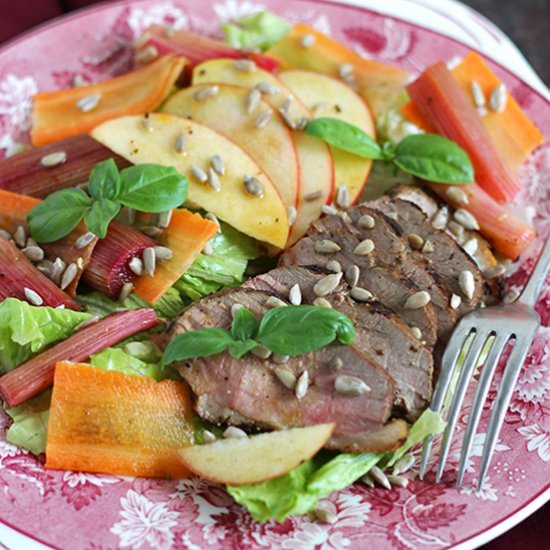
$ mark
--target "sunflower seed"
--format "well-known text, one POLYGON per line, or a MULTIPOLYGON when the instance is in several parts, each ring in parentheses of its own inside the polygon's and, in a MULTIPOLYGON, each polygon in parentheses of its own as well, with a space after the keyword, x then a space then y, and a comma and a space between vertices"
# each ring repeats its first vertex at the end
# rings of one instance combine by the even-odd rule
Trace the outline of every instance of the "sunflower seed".
POLYGON ((290 108, 293 99, 292 95, 288 95, 285 99, 281 105, 279 109, 279 112, 284 113, 282 112, 287 113, 290 108))
POLYGON ((32 262, 36 262, 40 261, 44 259, 44 253, 43 249, 38 246, 30 246, 32 247, 27 247, 22 250, 26 257, 32 262))
POLYGON ((330 215, 336 215, 338 212, 336 208, 332 205, 324 204, 321 208, 323 214, 330 215))
POLYGON ((221 183, 216 172, 211 168, 209 168, 208 171, 208 180, 209 184, 215 192, 220 192, 221 190, 221 183))
POLYGON ((385 216, 395 221, 398 221, 399 216, 397 212, 388 212, 384 214, 386 215, 385 216))
POLYGON ((82 257, 78 257, 75 263, 76 263, 79 270, 82 270, 84 267, 84 260, 82 257))
POLYGON ((0 238, 8 241, 12 239, 12 235, 7 231, 3 229, 0 229, 0 238))
POLYGON ((409 480, 408 478, 402 476, 398 476, 393 474, 387 474, 387 478, 391 485, 403 488, 405 488, 408 486, 409 480))
POLYGON ((312 304, 318 307, 323 307, 328 309, 332 309, 332 306, 329 301, 322 297, 316 297, 312 304))
POLYGON ((313 511, 312 513, 315 519, 321 523, 330 524, 334 524, 337 518, 335 513, 331 510, 326 507, 323 507, 320 503, 313 511))
POLYGON ((238 438, 243 439, 248 437, 247 433, 243 430, 237 427, 233 426, 229 426, 223 433, 224 438, 238 438))
POLYGON ((475 282, 474 277, 472 272, 468 270, 464 270, 460 272, 458 280, 460 288, 466 298, 470 300, 473 298, 475 291, 475 282))
POLYGON ((350 295, 355 301, 362 302, 367 302, 372 301, 374 297, 372 293, 368 290, 358 286, 354 286, 350 291, 350 295))
POLYGON ((272 113, 270 110, 266 110, 262 112, 261 112, 256 119, 254 124, 256 128, 261 129, 265 128, 269 123, 272 117, 272 113))
POLYGON ((32 247, 35 246, 39 246, 36 242, 32 237, 28 237, 26 241, 26 248, 32 247))
POLYGON ((159 53, 157 48, 154 46, 148 46, 141 49, 136 53, 134 58, 137 64, 144 64, 149 62, 158 57, 159 53))
POLYGON ((134 286, 132 282, 128 282, 124 284, 123 284, 119 293, 118 300, 119 301, 121 302, 128 298, 134 289, 134 286))
POLYGON ((325 254, 330 254, 335 253, 341 250, 340 245, 333 241, 328 239, 324 239, 315 242, 314 249, 316 253, 325 254))
POLYGON ((342 79, 346 79, 353 75, 354 69, 354 68, 352 64, 342 64, 338 67, 338 71, 339 75, 342 79))
POLYGON ((454 212, 454 219, 466 229, 473 230, 479 230, 479 225, 476 218, 468 211, 464 209, 460 208, 454 212))
POLYGON ((307 370, 304 370, 298 378, 294 389, 296 398, 300 400, 304 398, 308 390, 309 384, 309 374, 307 370))
POLYGON ((207 256, 211 256, 214 254, 214 250, 212 244, 209 242, 207 242, 203 248, 202 253, 207 256))
POLYGON ((246 95, 245 105, 247 113, 250 114, 254 112, 260 104, 261 98, 261 93, 255 87, 246 95))
POLYGON ((256 64, 254 61, 247 59, 239 59, 234 61, 233 66, 236 70, 244 72, 251 72, 255 70, 256 68, 256 64))
POLYGON ((464 227, 460 224, 454 221, 450 221, 447 227, 447 228, 452 234, 454 236, 459 240, 461 240, 464 236, 464 227))
POLYGON ((418 291, 407 298, 407 299, 404 305, 404 309, 419 309, 424 307, 431 302, 431 298, 430 294, 426 291, 418 291))
POLYGON ((451 296, 450 301, 450 307, 454 310, 458 309, 460 306, 462 302, 462 298, 458 295, 453 293, 451 296))
POLYGON ((337 192, 336 203, 340 208, 345 209, 349 207, 350 205, 349 193, 347 185, 341 184, 338 188, 337 192))
POLYGON ((296 305, 297 306, 301 304, 302 302, 302 294, 300 286, 297 282, 290 288, 289 295, 289 300, 292 305, 296 305))
POLYGON ((217 439, 217 438, 214 433, 208 430, 204 430, 202 436, 203 434, 203 440, 205 444, 214 443, 217 439))
POLYGON ((421 340, 422 338, 422 333, 419 327, 414 326, 410 328, 413 335, 416 339, 421 340))
POLYGON ((496 265, 496 266, 488 268, 487 269, 483 271, 483 275, 488 279, 492 279, 501 276, 506 272, 506 268, 502 265, 496 265))
POLYGON ((43 304, 43 300, 41 296, 35 291, 29 288, 25 287, 24 287, 23 291, 26 299, 30 304, 37 306, 39 306, 43 304))
POLYGON ((505 110, 508 96, 506 87, 503 83, 499 83, 494 89, 491 94, 489 98, 489 106, 491 110, 497 113, 503 112, 505 110))
POLYGON ((269 308, 282 307, 284 307, 288 305, 287 303, 275 296, 271 296, 266 300, 264 305, 269 308))
POLYGON ((369 474, 366 474, 360 478, 361 482, 365 484, 367 487, 371 488, 375 488, 375 485, 373 481, 369 476, 369 474))
POLYGON ((142 255, 142 260, 145 274, 151 277, 155 276, 156 264, 156 260, 155 247, 148 247, 143 250, 142 255))
POLYGON ((328 295, 336 289, 340 283, 342 276, 341 272, 324 276, 314 285, 313 290, 316 296, 320 297, 324 297, 328 295))
POLYGON ((351 287, 355 287, 358 283, 360 275, 360 270, 358 266, 356 265, 351 265, 346 269, 345 276, 347 282, 351 287))
POLYGON ((143 274, 143 264, 142 260, 138 257, 134 257, 129 261, 128 266, 129 268, 135 275, 140 276, 143 274))
POLYGON ((288 368, 282 367, 277 367, 274 371, 277 377, 282 384, 288 389, 293 390, 296 384, 296 377, 288 368))
POLYGON ((520 294, 519 290, 514 288, 508 291, 503 297, 502 302, 505 304, 510 304, 516 301, 520 294))
POLYGON ((391 489, 391 485, 386 475, 379 467, 375 465, 369 470, 369 475, 375 483, 387 489, 391 489))
POLYGON ((236 315, 239 310, 243 309, 244 306, 243 305, 239 303, 234 303, 236 304, 232 304, 231 309, 231 317, 234 319, 236 315))
POLYGON ((199 181, 200 183, 204 183, 208 181, 208 176, 206 172, 201 168, 196 165, 192 165, 191 168, 191 173, 195 179, 199 181))
POLYGON ((181 154, 185 151, 186 137, 184 133, 180 132, 176 139, 175 144, 175 148, 176 152, 181 154))
POLYGON ((484 106, 479 106, 481 107, 476 107, 476 110, 479 116, 483 118, 484 117, 488 115, 488 111, 486 107, 484 106))
POLYGON ((250 351, 255 356, 262 359, 266 359, 270 357, 272 353, 268 348, 262 345, 258 345, 250 351))
POLYGON ((296 124, 294 120, 290 117, 289 113, 281 108, 279 108, 278 111, 286 125, 291 129, 296 129, 296 124))
POLYGON ((308 117, 304 116, 297 119, 294 123, 294 128, 299 131, 304 130, 307 126, 309 124, 310 120, 308 117))
POLYGON ((337 273, 341 272, 342 271, 342 267, 339 261, 335 260, 331 260, 325 265, 326 269, 332 272, 337 273))
POLYGON ((279 93, 279 88, 271 83, 262 81, 262 82, 257 83, 256 88, 260 93, 268 95, 274 95, 278 93, 279 93))
POLYGON ((206 212, 205 218, 213 222, 214 223, 219 227, 220 227, 220 223, 218 219, 214 213, 208 212, 207 214, 206 212))
POLYGON ((434 246, 432 241, 428 240, 426 240, 422 248, 422 252, 425 253, 432 253, 434 250, 434 246))
POLYGON ((155 129, 154 125, 149 113, 145 113, 142 122, 144 129, 148 132, 152 133, 155 129))
POLYGON ((152 237, 156 237, 160 236, 163 232, 163 229, 156 226, 145 226, 140 228, 141 232, 148 236, 152 237))
POLYGON ((101 93, 93 93, 84 97, 77 101, 76 105, 79 110, 83 112, 89 112, 96 108, 99 103, 101 99, 101 93))
POLYGON ((407 237, 409 245, 413 250, 421 250, 424 244, 424 239, 419 235, 414 233, 410 233, 407 237))
POLYGON ((13 236, 15 242, 17 246, 21 248, 25 247, 27 236, 26 231, 24 226, 20 225, 19 224, 16 229, 13 236))
POLYGON ((46 276, 51 279, 51 275, 53 263, 52 262, 47 260, 44 260, 36 265, 37 269, 46 276))
POLYGON ((354 248, 353 253, 354 255, 363 256, 367 255, 373 252, 375 248, 374 242, 370 239, 366 239, 362 241, 354 248))
POLYGON ((218 94, 219 90, 219 85, 208 85, 201 88, 193 94, 193 98, 197 101, 204 101, 218 94))
POLYGON ((343 362, 341 358, 339 357, 334 357, 332 361, 330 363, 330 368, 332 368, 334 370, 340 370, 343 366, 343 362))
POLYGON ((173 258, 173 253, 171 249, 167 247, 161 246, 156 246, 155 245, 154 250, 155 257, 157 261, 167 261, 173 258))
POLYGON ((61 278, 60 287, 63 290, 70 286, 73 281, 74 281, 76 277, 78 272, 78 268, 76 263, 71 263, 65 269, 61 278))
POLYGON ((79 74, 78 74, 73 77, 72 84, 73 87, 81 87, 86 85, 89 83, 79 74))
POLYGON ((357 222, 357 226, 361 228, 367 229, 371 229, 375 227, 375 221, 374 217, 368 214, 365 214, 360 217, 357 222))
POLYGON ((66 263, 62 259, 58 257, 51 265, 50 272, 50 276, 51 280, 55 282, 59 286, 61 283, 62 276, 66 268, 66 263))
POLYGON ((92 232, 87 232, 83 234, 75 241, 74 245, 76 249, 83 249, 87 247, 96 237, 92 232))
POLYGON ((462 245, 462 247, 466 253, 467 253, 471 256, 472 256, 477 252, 479 245, 479 241, 475 238, 471 238, 462 245))
POLYGON ((300 45, 305 48, 308 48, 312 46, 315 42, 315 36, 311 34, 308 33, 303 35, 300 39, 300 45))
POLYGON ((287 209, 288 226, 292 226, 295 222, 297 217, 297 211, 295 207, 291 206, 290 205, 287 209))
POLYGON ((318 190, 314 192, 312 192, 304 196, 304 200, 307 202, 311 202, 315 201, 319 199, 323 196, 323 194, 322 190, 318 190))
POLYGON ((272 355, 272 359, 274 363, 279 364, 284 364, 288 362, 290 358, 290 356, 281 354, 273 353, 272 355))
POLYGON ((210 161, 211 167, 218 175, 223 176, 225 175, 225 167, 224 162, 221 156, 216 154, 211 157, 210 161))
POLYGON ((262 198, 264 194, 264 189, 263 185, 259 179, 253 176, 249 176, 245 175, 243 181, 246 192, 251 195, 255 197, 262 198))
POLYGON ((467 205, 469 201, 467 194, 463 190, 458 187, 454 186, 449 186, 446 192, 446 196, 453 202, 462 205, 467 205))
POLYGON ((412 468, 415 463, 416 459, 411 453, 405 455, 398 460, 393 467, 392 471, 393 475, 398 475, 404 473, 408 471, 412 468))
POLYGON ((334 388, 336 392, 345 395, 354 396, 358 396, 366 393, 372 390, 362 379, 357 377, 346 375, 340 375, 336 377, 334 384, 334 388))
POLYGON ((439 209, 436 213, 432 219, 432 226, 436 229, 441 229, 441 230, 445 228, 448 222, 449 218, 449 213, 448 208, 445 206, 439 209))
POLYGON ((74 328, 74 331, 78 331, 83 329, 96 323, 101 319, 101 315, 93 314, 95 315, 91 315, 91 317, 79 324, 74 328))
POLYGON ((486 104, 486 100, 484 92, 479 84, 476 80, 472 80, 470 86, 471 92, 473 99, 475 107, 482 107, 486 104))
POLYGON ((67 159, 67 155, 65 151, 58 151, 46 155, 41 158, 40 162, 42 166, 47 167, 54 167, 59 165, 65 163, 67 159))

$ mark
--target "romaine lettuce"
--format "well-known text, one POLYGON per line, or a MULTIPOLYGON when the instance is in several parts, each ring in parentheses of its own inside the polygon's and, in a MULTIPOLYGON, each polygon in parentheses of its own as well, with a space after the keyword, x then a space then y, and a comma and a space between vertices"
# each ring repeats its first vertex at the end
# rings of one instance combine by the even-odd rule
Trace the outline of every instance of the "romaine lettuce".
POLYGON ((32 306, 15 298, 7 298, 0 303, 0 372, 4 372, 12 369, 43 349, 50 344, 66 338, 71 335, 78 325, 90 318, 90 314, 66 309, 59 309, 42 306, 32 306))
POLYGON ((225 41, 234 47, 244 49, 255 49, 266 50, 284 37, 289 32, 290 26, 287 22, 275 15, 267 11, 260 12, 231 22, 222 23, 225 41))
POLYGON ((102 370, 123 372, 125 374, 136 375, 150 377, 158 381, 164 378, 164 369, 161 368, 160 363, 155 362, 149 363, 142 360, 134 356, 119 348, 108 348, 91 356, 90 364, 102 370))

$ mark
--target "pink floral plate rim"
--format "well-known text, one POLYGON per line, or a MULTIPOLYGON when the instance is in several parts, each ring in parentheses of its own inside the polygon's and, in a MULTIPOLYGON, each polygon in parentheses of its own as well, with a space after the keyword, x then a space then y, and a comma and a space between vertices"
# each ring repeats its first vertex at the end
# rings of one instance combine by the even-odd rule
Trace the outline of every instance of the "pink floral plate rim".
MULTIPOLYGON (((355 486, 326 500, 338 518, 332 525, 312 523, 306 518, 292 518, 283 523, 258 524, 219 487, 194 479, 177 482, 131 479, 100 475, 45 471, 37 460, 0 439, 0 548, 49 547, 94 549, 121 548, 286 548, 300 550, 308 548, 342 549, 375 542, 377 548, 475 547, 513 526, 550 498, 550 486, 539 474, 550 461, 550 285, 545 286, 538 308, 543 322, 518 383, 487 484, 476 494, 469 486, 458 492, 453 487, 458 447, 451 449, 451 467, 439 486, 412 480, 407 488, 390 492, 355 486)), ((316 0, 220 0, 202 4, 194 0, 143 0, 104 4, 47 24, 0 49, 0 150, 9 151, 28 140, 30 97, 38 90, 69 86, 77 73, 89 82, 122 71, 129 65, 128 45, 148 23, 165 23, 206 33, 215 33, 220 21, 251 13, 265 6, 292 21, 305 21, 343 41, 363 55, 402 65, 414 75, 433 61, 461 56, 467 48, 456 40, 407 22, 403 12, 396 18, 358 7, 316 0)), ((533 155, 522 171, 526 203, 539 207, 526 209, 542 237, 550 234, 550 147, 544 146, 533 155)), ((547 135, 550 131, 550 111, 545 99, 502 66, 492 65, 516 98, 547 135)), ((534 261, 527 257, 506 282, 507 289, 523 286, 534 261)), ((478 434, 469 468, 471 482, 485 435, 478 434)), ((435 4, 435 0, 411 0, 411 4, 435 4)), ((465 429, 462 416, 459 429, 465 429)), ((470 25, 467 20, 455 24, 470 25)))

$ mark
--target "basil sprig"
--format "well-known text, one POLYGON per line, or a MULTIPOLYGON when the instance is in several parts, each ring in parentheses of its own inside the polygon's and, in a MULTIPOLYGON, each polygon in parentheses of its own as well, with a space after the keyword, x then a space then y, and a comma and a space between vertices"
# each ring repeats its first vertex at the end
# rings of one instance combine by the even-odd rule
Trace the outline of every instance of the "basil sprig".
POLYGON ((240 358, 260 344, 277 354, 295 356, 304 354, 326 346, 336 340, 343 344, 349 345, 354 341, 356 333, 352 322, 347 316, 333 309, 307 305, 273 308, 263 316, 259 323, 251 312, 243 307, 235 313, 230 332, 219 328, 206 328, 186 332, 173 339, 165 350, 162 361, 164 365, 177 361, 182 361, 202 357, 208 357, 226 351, 235 358, 240 358))
POLYGON ((181 206, 187 198, 188 180, 173 168, 150 164, 137 165, 119 171, 113 159, 109 159, 96 165, 90 175, 87 186, 89 194, 79 188, 70 188, 53 193, 32 210, 27 219, 29 228, 35 242, 44 243, 53 242, 69 234, 83 219, 90 231, 100 238, 105 238, 110 223, 118 214, 123 205, 143 212, 156 213, 162 212, 181 206))
POLYGON ((380 145, 361 129, 341 120, 327 117, 314 119, 308 123, 305 130, 307 134, 317 137, 337 148, 344 150, 361 157, 376 160, 381 159, 392 162, 403 171, 428 181, 449 184, 459 184, 470 183, 474 181, 474 170, 471 162, 466 152, 455 143, 441 136, 427 133, 410 135, 406 137, 395 146, 388 142, 380 145))

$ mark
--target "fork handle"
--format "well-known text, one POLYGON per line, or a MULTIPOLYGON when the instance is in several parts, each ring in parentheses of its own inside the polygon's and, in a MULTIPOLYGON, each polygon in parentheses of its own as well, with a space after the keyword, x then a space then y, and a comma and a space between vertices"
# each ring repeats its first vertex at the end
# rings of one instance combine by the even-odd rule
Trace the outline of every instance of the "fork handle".
POLYGON ((531 275, 518 300, 518 303, 533 307, 535 306, 538 296, 545 282, 546 277, 550 269, 550 236, 546 241, 546 242, 542 251, 538 259, 535 267, 531 275))

